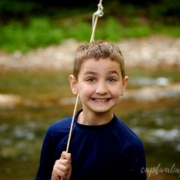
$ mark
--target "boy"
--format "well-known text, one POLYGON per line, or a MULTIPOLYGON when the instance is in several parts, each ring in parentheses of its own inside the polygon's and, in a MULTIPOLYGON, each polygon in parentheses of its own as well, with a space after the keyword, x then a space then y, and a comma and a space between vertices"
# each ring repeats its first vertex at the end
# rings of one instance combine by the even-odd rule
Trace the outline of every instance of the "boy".
POLYGON ((123 96, 129 78, 125 76, 124 61, 123 57, 118 47, 108 42, 102 41, 96 41, 80 46, 77 50, 75 55, 73 75, 69 77, 71 88, 74 95, 79 95, 82 105, 82 110, 78 111, 75 118, 70 146, 69 147, 69 153, 65 152, 72 117, 68 117, 53 124, 48 130, 45 137, 42 149, 39 169, 37 173, 36 180, 46 180, 50 179, 55 180, 86 180, 91 179, 96 180, 146 180, 146 174, 141 172, 145 167, 145 158, 143 146, 140 140, 135 133, 131 130, 119 119, 115 115, 112 110, 115 105, 119 102, 120 96, 123 96))

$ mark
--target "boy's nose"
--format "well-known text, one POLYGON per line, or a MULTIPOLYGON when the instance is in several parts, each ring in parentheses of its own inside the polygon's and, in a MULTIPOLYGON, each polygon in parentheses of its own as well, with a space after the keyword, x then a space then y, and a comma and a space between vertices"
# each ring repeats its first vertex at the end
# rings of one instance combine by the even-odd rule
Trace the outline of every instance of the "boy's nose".
POLYGON ((106 84, 103 82, 102 82, 98 84, 96 89, 96 93, 102 95, 108 93, 108 89, 106 84))

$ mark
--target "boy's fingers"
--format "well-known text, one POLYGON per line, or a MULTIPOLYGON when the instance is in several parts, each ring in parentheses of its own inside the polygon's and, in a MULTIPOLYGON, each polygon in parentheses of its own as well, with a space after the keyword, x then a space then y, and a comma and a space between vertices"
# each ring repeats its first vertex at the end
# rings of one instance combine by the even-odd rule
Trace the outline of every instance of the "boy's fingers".
POLYGON ((61 157, 59 158, 64 159, 69 159, 70 161, 71 157, 71 154, 64 151, 61 153, 61 157))
POLYGON ((64 150, 61 154, 60 158, 62 159, 66 159, 66 152, 64 150))

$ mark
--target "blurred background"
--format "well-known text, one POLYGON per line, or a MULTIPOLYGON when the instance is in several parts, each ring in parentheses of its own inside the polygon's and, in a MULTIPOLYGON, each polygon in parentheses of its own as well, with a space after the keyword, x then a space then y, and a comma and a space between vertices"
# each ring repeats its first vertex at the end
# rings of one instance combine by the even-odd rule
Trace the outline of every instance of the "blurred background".
MULTIPOLYGON (((69 86, 68 77, 72 72, 73 58, 73 53, 79 45, 90 40, 92 25, 92 15, 97 9, 98 0, 85 1, 79 0, 60 1, 56 0, 0 0, 0 7, 0 180, 27 180, 34 179, 39 163, 40 152, 44 136, 47 129, 52 123, 67 116, 72 115, 75 98, 72 94, 69 86)), ((109 1, 103 0, 104 14, 98 21, 95 34, 95 39, 101 39, 111 41, 119 46, 124 56, 126 65, 126 73, 130 78, 126 93, 114 111, 123 121, 139 135, 143 142, 147 159, 148 180, 176 180, 180 178, 180 65, 180 0, 174 0, 113 0, 109 1)))

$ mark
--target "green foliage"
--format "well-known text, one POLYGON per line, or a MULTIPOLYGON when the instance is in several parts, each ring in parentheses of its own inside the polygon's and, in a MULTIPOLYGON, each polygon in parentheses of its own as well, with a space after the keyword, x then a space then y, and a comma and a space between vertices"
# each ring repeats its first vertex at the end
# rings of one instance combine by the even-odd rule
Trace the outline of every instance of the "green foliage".
POLYGON ((61 28, 64 34, 64 37, 68 39, 68 38, 72 38, 82 41, 89 41, 91 33, 91 27, 89 23, 78 21, 80 22, 73 22, 69 24, 66 23, 66 21, 63 25, 62 23, 60 28, 61 28))
MULTIPOLYGON (((48 45, 61 43, 63 39, 73 38, 82 41, 88 41, 90 40, 92 25, 88 22, 79 20, 69 22, 65 21, 53 21, 47 18, 31 18, 28 23, 23 23, 15 21, 10 22, 6 25, 1 24, 0 29, 0 49, 8 52, 12 52, 16 50, 21 50, 22 52, 26 52, 30 50, 35 48, 48 46, 48 45)), ((180 31, 179 30, 179 26, 165 26, 159 22, 152 24, 142 23, 134 17, 130 22, 126 23, 121 23, 118 19, 111 17, 104 20, 100 18, 99 22, 96 28, 95 39, 105 39, 111 41, 118 41, 123 38, 142 37, 150 35, 153 33, 156 34, 164 34, 168 35, 179 36, 180 31)))
POLYGON ((109 18, 105 21, 107 22, 102 22, 102 23, 100 22, 97 27, 96 36, 99 39, 104 39, 112 41, 118 41, 120 39, 121 35, 121 30, 122 28, 118 21, 112 17, 109 18))
POLYGON ((40 8, 40 4, 30 1, 15 0, 11 0, 11 2, 10 2, 6 0, 1 0, 0 3, 0 14, 3 15, 8 15, 9 12, 12 15, 20 15, 20 14, 24 16, 24 15, 28 15, 29 14, 33 11, 38 10, 36 9, 40 8))
POLYGON ((150 16, 156 18, 170 17, 172 17, 176 19, 178 19, 180 14, 180 1, 176 0, 170 0, 172 1, 166 0, 162 0, 162 2, 161 3, 151 4, 152 5, 148 7, 147 10, 150 16))
MULTIPOLYGON (((35 6, 34 2, 27 1, 26 3, 22 1, 12 1, 11 5, 10 7, 6 0, 0 0, 0 14, 11 12, 5 17, 0 17, 0 50, 11 52, 18 50, 25 52, 35 48, 48 46, 49 45, 61 43, 64 39, 73 38, 82 41, 89 41, 90 39, 92 27, 91 22, 92 15, 88 9, 76 9, 69 11, 69 9, 51 9, 42 11, 37 14, 37 9, 40 8, 38 4, 35 6), (12 16, 13 13, 17 16, 12 16)), ((153 4, 145 9, 134 7, 129 4, 123 5, 115 4, 110 6, 106 6, 104 17, 99 18, 95 34, 95 39, 103 39, 111 41, 118 41, 123 38, 143 37, 155 34, 160 34, 174 36, 179 36, 180 34, 179 22, 177 17, 163 16, 167 11, 167 6, 169 5, 169 1, 165 0, 163 1, 167 3, 162 7, 157 4, 153 4)), ((171 5, 169 9, 175 9, 175 5, 171 5)))
POLYGON ((46 46, 50 44, 55 44, 59 43, 59 41, 63 39, 61 31, 61 29, 47 19, 43 18, 32 18, 28 26, 24 26, 22 23, 18 22, 12 22, 6 25, 5 26, 1 25, 0 32, 2 36, 0 38, 0 43, 1 49, 11 52, 18 49, 24 52, 28 51, 32 48, 37 48, 42 46, 46 46))

